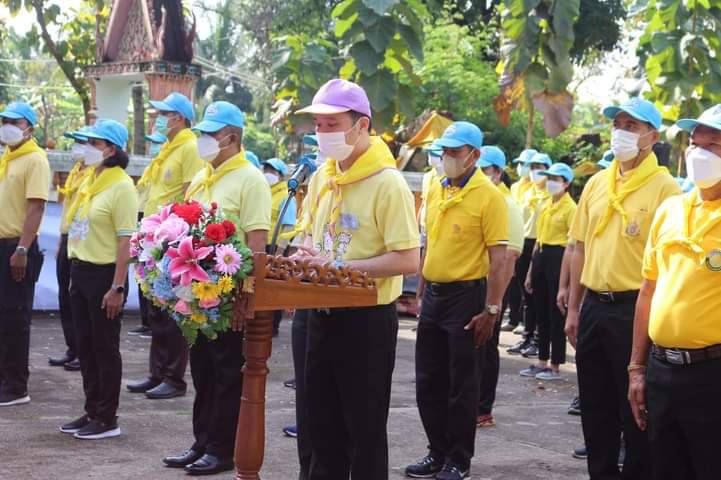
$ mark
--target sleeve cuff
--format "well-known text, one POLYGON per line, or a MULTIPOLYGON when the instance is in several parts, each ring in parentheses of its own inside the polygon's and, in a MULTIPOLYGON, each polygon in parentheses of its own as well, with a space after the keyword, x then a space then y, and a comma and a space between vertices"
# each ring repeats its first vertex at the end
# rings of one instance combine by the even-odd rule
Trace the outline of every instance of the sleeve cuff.
POLYGON ((386 248, 390 251, 397 251, 408 250, 420 247, 420 239, 415 239, 413 240, 408 240, 389 243, 386 244, 386 248))

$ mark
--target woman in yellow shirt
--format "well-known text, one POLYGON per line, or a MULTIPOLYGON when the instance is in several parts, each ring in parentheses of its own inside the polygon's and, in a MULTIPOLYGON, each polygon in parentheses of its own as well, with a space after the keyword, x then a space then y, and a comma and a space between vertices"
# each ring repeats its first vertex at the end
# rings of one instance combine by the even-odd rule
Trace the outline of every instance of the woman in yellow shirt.
POLYGON ((68 256, 71 261, 71 278, 70 297, 85 397, 85 414, 59 428, 64 433, 74 434, 75 438, 91 440, 120 436, 116 415, 120 393, 122 365, 119 347, 120 317, 127 295, 127 280, 130 236, 136 230, 138 204, 136 191, 132 180, 124 170, 128 164, 128 155, 124 150, 128 137, 127 128, 113 120, 99 119, 90 131, 83 133, 88 140, 85 150, 85 163, 97 165, 94 173, 83 182, 66 214, 66 220, 70 226, 68 233, 68 256))
POLYGON ((533 260, 525 281, 525 289, 532 294, 537 318, 539 351, 537 363, 521 371, 520 375, 526 377, 534 377, 539 380, 560 380, 559 366, 565 362, 566 352, 566 338, 564 332, 564 316, 556 303, 559 287, 563 255, 568 242, 570 228, 576 209, 576 204, 567 191, 574 177, 573 170, 567 164, 555 163, 547 170, 540 173, 547 178, 546 188, 550 197, 544 204, 538 219, 536 244, 534 248, 533 260), (548 363, 550 357, 551 362, 550 369, 548 363))

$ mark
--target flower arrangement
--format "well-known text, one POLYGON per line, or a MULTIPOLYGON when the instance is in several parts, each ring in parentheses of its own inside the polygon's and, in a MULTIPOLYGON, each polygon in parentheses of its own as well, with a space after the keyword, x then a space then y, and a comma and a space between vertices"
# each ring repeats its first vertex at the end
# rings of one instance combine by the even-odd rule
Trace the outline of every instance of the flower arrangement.
POLYGON ((194 202, 169 204, 158 213, 142 219, 139 230, 131 238, 131 259, 136 263, 135 274, 143 294, 156 305, 167 311, 176 322, 190 344, 194 343, 199 332, 212 339, 229 328, 234 307, 233 302, 243 281, 252 270, 252 254, 238 234, 235 224, 224 216, 214 201, 209 206, 194 202))

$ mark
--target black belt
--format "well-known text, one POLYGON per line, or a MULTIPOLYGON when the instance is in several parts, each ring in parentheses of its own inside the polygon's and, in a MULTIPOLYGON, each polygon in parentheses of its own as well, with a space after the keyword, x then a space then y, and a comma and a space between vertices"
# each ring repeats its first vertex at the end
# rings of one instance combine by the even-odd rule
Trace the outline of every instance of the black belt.
POLYGON ((476 288, 485 284, 485 279, 478 279, 476 280, 449 282, 447 283, 431 282, 427 284, 433 293, 437 295, 446 293, 450 293, 472 288, 476 288))
POLYGON ((97 264, 85 261, 80 260, 76 258, 71 258, 70 260, 71 264, 80 267, 94 267, 98 268, 111 267, 115 268, 115 263, 105 264, 97 264))
POLYGON ((588 289, 586 294, 602 303, 615 304, 620 304, 635 303, 638 297, 639 291, 636 290, 632 291, 615 292, 607 291, 600 292, 588 289))
POLYGON ((656 358, 667 363, 675 365, 686 365, 695 364, 710 360, 721 358, 721 345, 715 345, 700 349, 686 349, 666 348, 654 344, 652 347, 652 355, 656 358))
POLYGON ((14 237, 16 238, 0 238, 0 246, 15 246, 19 243, 20 239, 19 237, 14 237))

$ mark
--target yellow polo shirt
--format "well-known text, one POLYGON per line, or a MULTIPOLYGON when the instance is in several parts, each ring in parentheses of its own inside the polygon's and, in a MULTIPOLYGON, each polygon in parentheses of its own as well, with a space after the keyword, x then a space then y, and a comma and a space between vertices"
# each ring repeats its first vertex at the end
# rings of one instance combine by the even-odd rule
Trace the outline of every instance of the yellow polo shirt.
POLYGON ((545 245, 554 246, 566 246, 568 243, 571 225, 577 209, 577 205, 568 193, 565 193, 555 204, 552 199, 546 201, 540 215, 537 230, 537 241, 541 246, 545 245))
POLYGON ((6 172, 0 180, 0 239, 21 237, 27 213, 27 199, 37 199, 47 201, 49 193, 51 172, 45 152, 33 152, 8 162, 6 172))
MULTIPOLYGON (((289 199, 287 182, 283 181, 270 187, 271 191, 271 226, 268 235, 268 245, 272 240, 272 236, 278 222, 281 211, 285 205, 285 201, 289 199)), ((295 198, 292 198, 284 216, 281 220, 281 227, 278 235, 283 233, 283 226, 294 226, 296 222, 297 210, 297 204, 295 198)))
POLYGON ((532 186, 532 182, 527 177, 523 177, 511 185, 510 190, 511 195, 516 204, 520 206, 522 203, 525 192, 532 186))
POLYGON ((524 225, 522 213, 520 208, 513 198, 511 192, 505 184, 501 182, 497 186, 507 203, 509 218, 509 228, 508 249, 516 251, 520 253, 523 249, 524 239, 524 225))
MULTIPOLYGON (((116 262, 118 237, 130 237, 137 229, 137 222, 138 202, 136 189, 131 178, 127 177, 95 195, 90 201, 90 207, 87 216, 81 219, 77 214, 70 224, 68 234, 68 257, 99 265, 112 264, 116 262)), ((85 182, 90 181, 87 176, 85 182)))
MULTIPOLYGON (((611 291, 615 292, 639 290, 642 282, 641 268, 644 248, 647 241, 653 215, 664 200, 681 192, 674 178, 669 174, 658 174, 645 185, 627 196, 622 204, 629 217, 629 233, 623 232, 623 222, 620 215, 615 211, 605 229, 599 236, 594 233, 599 222, 605 216, 608 205, 608 176, 612 170, 606 169, 595 174, 587 183, 581 196, 571 228, 571 239, 584 243, 585 259, 581 281, 584 286, 596 291, 611 291)), ((617 190, 633 172, 629 171, 617 178, 617 190)))
MULTIPOLYGON (((222 177, 211 187, 209 196, 204 188, 193 195, 192 199, 208 204, 212 201, 216 202, 222 210, 224 214, 229 216, 235 222, 245 241, 245 236, 248 232, 258 230, 269 230, 271 223, 271 197, 270 188, 262 173, 250 163, 246 166, 231 171, 222 177)), ((196 184, 205 180, 206 169, 204 168, 196 174, 189 188, 190 192, 196 184)))
POLYGON ((177 146, 171 141, 168 147, 173 149, 163 163, 160 177, 157 181, 153 181, 147 191, 147 199, 143 207, 143 212, 147 216, 157 213, 162 207, 173 201, 182 201, 184 196, 183 185, 192 181, 194 177, 205 165, 204 161, 198 157, 196 137, 192 135, 192 138, 177 146))
POLYGON ((85 180, 87 176, 93 172, 95 168, 89 167, 83 167, 71 178, 69 175, 64 186, 65 189, 70 189, 71 193, 67 194, 63 197, 62 211, 60 219, 60 234, 67 234, 69 227, 66 220, 66 213, 72 204, 79 189, 85 180))
POLYGON ((686 247, 676 244, 658 248, 665 242, 681 238, 684 232, 684 224, 687 220, 683 204, 685 198, 693 201, 690 218, 688 218, 689 232, 691 236, 703 226, 712 215, 721 211, 721 200, 705 202, 699 197, 698 190, 670 198, 663 203, 654 217, 645 251, 643 265, 643 278, 657 282, 650 309, 649 336, 658 345, 669 348, 697 349, 721 343, 721 323, 719 317, 721 310, 721 223, 717 223, 703 237, 700 244, 704 254, 696 254, 686 247))
POLYGON ((422 276, 428 281, 443 283, 481 279, 488 275, 490 266, 488 248, 497 245, 507 245, 509 237, 509 219, 507 203, 500 191, 486 176, 479 168, 463 187, 446 186, 441 182, 434 182, 429 193, 427 212, 428 239, 422 276), (462 189, 470 189, 460 203, 451 206, 441 215, 441 203, 446 199, 460 194, 462 189), (434 239, 433 232, 438 222, 438 236, 434 239))
MULTIPOLYGON (((419 235, 416 220, 414 199, 405 179, 397 169, 386 169, 354 183, 341 186, 342 198, 340 217, 336 225, 335 236, 331 235, 328 226, 333 200, 331 192, 326 194, 319 200, 314 222, 310 227, 314 248, 334 260, 346 261, 373 258, 389 252, 419 248, 419 235)), ((403 275, 375 279, 378 292, 378 305, 388 304, 396 300, 402 293, 403 275)), ((307 197, 311 203, 316 201, 320 188, 327 182, 326 173, 321 167, 314 175, 309 184, 307 197)), ((365 155, 391 155, 387 147, 381 140, 375 140, 372 147, 355 162, 362 162, 365 155)))
POLYGON ((536 183, 529 181, 527 186, 522 193, 520 202, 518 203, 522 210, 524 225, 524 237, 530 239, 536 239, 537 235, 537 224, 539 216, 545 202, 550 196, 545 188, 539 187, 536 183))

